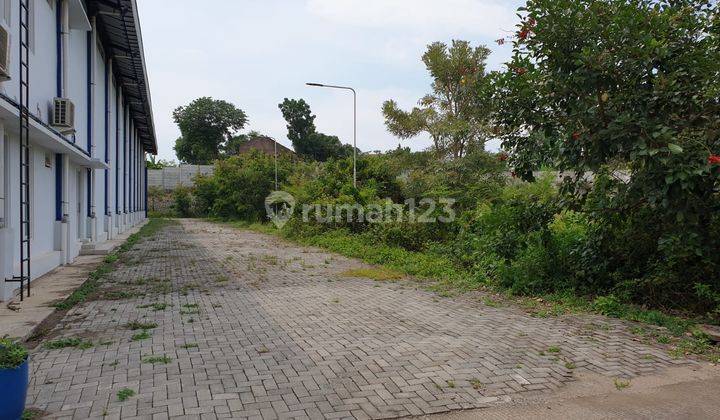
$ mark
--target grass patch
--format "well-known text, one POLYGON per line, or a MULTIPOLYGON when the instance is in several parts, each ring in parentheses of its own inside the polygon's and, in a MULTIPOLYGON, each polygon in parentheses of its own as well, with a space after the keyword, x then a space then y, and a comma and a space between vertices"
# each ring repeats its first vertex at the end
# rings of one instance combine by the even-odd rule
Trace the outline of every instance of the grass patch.
POLYGON ((631 384, 629 380, 623 380, 615 377, 614 381, 614 385, 617 390, 622 390, 628 388, 631 384))
POLYGON ((34 420, 42 418, 50 414, 42 410, 35 408, 28 408, 23 411, 23 412, 20 418, 22 420, 34 420))
POLYGON ((473 389, 478 390, 480 390, 484 388, 486 386, 478 379, 471 379, 469 382, 473 388, 473 389))
POLYGON ((168 226, 176 224, 177 222, 171 219, 157 218, 152 218, 137 232, 129 236, 125 242, 119 248, 118 252, 121 254, 129 250, 143 238, 155 235, 162 229, 168 226))
POLYGON ((68 297, 64 300, 54 305, 54 307, 60 310, 68 310, 81 303, 86 301, 98 288, 100 281, 113 271, 121 255, 129 250, 142 238, 156 234, 162 228, 176 222, 166 219, 150 219, 150 221, 134 234, 129 236, 125 243, 122 244, 117 251, 105 256, 102 263, 91 273, 86 281, 68 297))
POLYGON ((131 321, 125 326, 129 329, 134 330, 147 330, 155 328, 159 325, 156 324, 158 323, 152 322, 131 321))
POLYGON ((131 338, 132 341, 139 341, 151 338, 151 334, 146 330, 142 330, 141 332, 134 334, 131 338))
POLYGON ((161 311, 166 309, 171 305, 164 303, 153 303, 151 304, 140 305, 136 308, 143 309, 151 308, 154 311, 161 311))
POLYGON ((198 348, 198 343, 187 343, 185 344, 179 347, 185 349, 198 348))
POLYGON ((44 348, 50 350, 67 348, 86 349, 93 347, 93 343, 88 341, 83 340, 77 337, 69 337, 67 338, 63 338, 47 342, 44 344, 44 348))
POLYGON ((377 281, 390 281, 402 279, 404 277, 403 273, 393 270, 381 267, 373 267, 371 268, 366 268, 350 269, 340 273, 341 276, 348 277, 353 277, 368 278, 377 281))
POLYGON ((198 309, 184 309, 180 310, 180 312, 181 315, 196 315, 200 313, 200 310, 198 309))
POLYGON ((173 358, 166 356, 149 356, 142 359, 143 364, 144 363, 155 364, 167 364, 171 362, 173 358))
POLYGON ((135 391, 131 389, 127 388, 123 388, 117 392, 117 396, 119 401, 123 402, 135 395, 135 391))

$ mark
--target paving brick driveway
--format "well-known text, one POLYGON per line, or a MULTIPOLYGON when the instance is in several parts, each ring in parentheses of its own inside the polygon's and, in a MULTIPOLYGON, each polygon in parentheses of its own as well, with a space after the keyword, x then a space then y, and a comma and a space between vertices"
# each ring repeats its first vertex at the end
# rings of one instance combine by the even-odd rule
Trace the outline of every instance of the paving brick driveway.
POLYGON ((534 318, 515 308, 487 306, 471 298, 441 298, 410 281, 392 283, 345 277, 339 274, 362 263, 325 252, 296 246, 275 238, 200 221, 182 220, 135 246, 106 285, 112 290, 133 290, 139 293, 116 300, 95 300, 71 310, 54 332, 54 337, 84 337, 96 344, 88 349, 36 350, 32 357, 32 381, 27 403, 56 417, 159 418, 182 416, 189 418, 245 417, 280 418, 387 418, 501 404, 527 394, 549 392, 574 379, 575 373, 588 370, 615 378, 647 374, 675 363, 663 350, 636 342, 621 321, 588 316, 534 318), (148 339, 133 341, 129 321, 157 322, 148 339), (126 386, 138 394, 120 403, 116 392, 126 386), (169 363, 147 363, 142 360, 152 356, 169 356, 169 363))

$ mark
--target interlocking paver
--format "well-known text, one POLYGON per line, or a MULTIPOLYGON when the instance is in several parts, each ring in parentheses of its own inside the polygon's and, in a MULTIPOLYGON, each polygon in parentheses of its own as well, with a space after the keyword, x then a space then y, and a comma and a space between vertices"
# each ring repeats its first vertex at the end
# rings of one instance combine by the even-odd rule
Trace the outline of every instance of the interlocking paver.
POLYGON ((83 336, 97 343, 92 349, 36 350, 32 356, 32 381, 27 405, 45 410, 55 417, 153 418, 383 418, 419 415, 501 404, 519 396, 551 391, 574 379, 575 371, 590 371, 612 377, 648 374, 677 363, 659 349, 634 341, 624 322, 586 315, 534 318, 515 308, 492 308, 466 298, 440 298, 411 281, 388 283, 340 276, 342 271, 363 266, 360 262, 315 249, 293 245, 272 237, 196 220, 184 220, 137 244, 107 281, 106 287, 142 290, 141 295, 122 300, 89 302, 72 309, 52 333, 59 336, 83 336), (134 320, 157 323, 149 340, 133 341, 125 324, 134 320), (117 401, 116 392, 127 386, 138 393, 125 402, 117 401), (168 364, 147 364, 141 360, 151 355, 173 358, 168 364), (544 354, 550 345, 560 347, 560 354, 544 354), (151 303, 166 303, 165 310, 153 310, 151 303), (572 361, 576 368, 570 371, 564 362, 572 361))

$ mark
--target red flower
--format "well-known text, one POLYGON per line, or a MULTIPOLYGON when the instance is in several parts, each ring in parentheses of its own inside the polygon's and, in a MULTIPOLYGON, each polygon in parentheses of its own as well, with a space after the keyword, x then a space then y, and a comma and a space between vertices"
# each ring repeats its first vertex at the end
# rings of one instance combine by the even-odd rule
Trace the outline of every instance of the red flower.
POLYGON ((531 28, 536 26, 536 20, 533 18, 529 18, 527 24, 527 26, 531 27, 531 28))
POLYGON ((505 44, 505 40, 504 38, 500 38, 495 41, 497 44, 501 46, 505 44))
POLYGON ((521 40, 526 40, 527 37, 529 33, 529 31, 527 28, 523 28, 518 34, 518 38, 521 40))
POLYGON ((580 133, 576 131, 572 133, 572 139, 576 141, 580 138, 580 133))
POLYGON ((720 165, 720 156, 716 155, 710 155, 708 158, 708 164, 713 165, 720 165))
POLYGON ((515 67, 514 70, 516 74, 521 75, 526 73, 527 71, 527 69, 523 67, 515 67))
POLYGON ((508 157, 507 153, 505 153, 503 152, 498 155, 497 159, 502 162, 507 161, 508 157))

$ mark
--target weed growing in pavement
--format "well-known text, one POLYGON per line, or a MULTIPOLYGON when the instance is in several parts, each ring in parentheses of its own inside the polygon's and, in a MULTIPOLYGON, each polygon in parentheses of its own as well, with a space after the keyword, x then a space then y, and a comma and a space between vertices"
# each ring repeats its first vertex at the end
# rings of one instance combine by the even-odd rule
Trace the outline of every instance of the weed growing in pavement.
POLYGON ((132 341, 139 341, 151 338, 151 334, 146 330, 142 330, 141 332, 134 334, 131 338, 132 341))
POLYGON ((123 402, 135 395, 135 391, 131 389, 127 388, 123 388, 117 392, 117 396, 119 401, 123 402))
POLYGON ((150 308, 154 311, 160 311, 164 310, 170 306, 172 306, 166 303, 151 303, 153 304, 148 304, 140 305, 136 308, 143 309, 150 308))
POLYGON ((50 350, 67 348, 86 349, 93 347, 93 343, 76 337, 69 337, 67 338, 63 338, 47 342, 44 345, 45 348, 50 350))
POLYGON ((629 387, 631 385, 630 380, 623 380, 618 378, 614 378, 614 385, 617 390, 622 390, 629 387))
POLYGON ((144 363, 155 364, 167 364, 171 362, 173 358, 166 356, 162 355, 164 356, 149 356, 142 359, 143 364, 144 363))
POLYGON ((147 330, 155 328, 159 325, 158 324, 154 322, 149 322, 131 321, 126 325, 128 329, 135 330, 147 330))
POLYGON ((486 386, 478 379, 472 379, 469 381, 474 390, 478 390, 482 389, 486 386))
POLYGON ((197 348, 200 346, 196 343, 187 343, 179 347, 185 349, 197 348))

